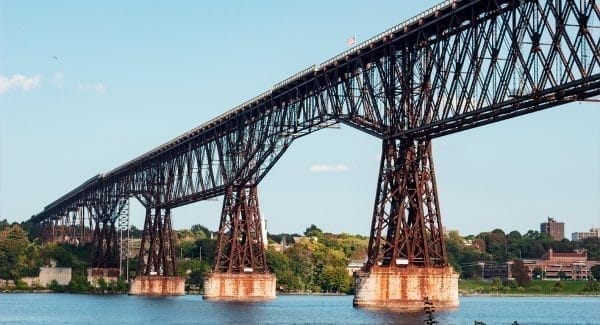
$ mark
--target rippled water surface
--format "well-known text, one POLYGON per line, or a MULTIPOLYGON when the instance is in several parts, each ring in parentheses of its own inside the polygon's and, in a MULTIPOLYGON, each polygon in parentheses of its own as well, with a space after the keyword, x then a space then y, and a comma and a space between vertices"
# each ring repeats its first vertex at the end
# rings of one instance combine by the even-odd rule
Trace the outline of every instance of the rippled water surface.
MULTIPOLYGON (((204 301, 201 296, 192 295, 188 296, 163 298, 153 298, 122 295, 31 294, 0 294, 0 323, 43 324, 75 324, 98 323, 112 324, 129 323, 161 324, 170 323, 191 323, 212 324, 233 323, 244 324, 267 323, 275 324, 290 323, 382 324, 423 324, 423 314, 406 314, 386 311, 362 309, 352 307, 352 296, 278 296, 277 301, 256 303, 229 303, 204 301)), ((600 324, 600 297, 461 297, 461 305, 458 310, 451 312, 434 312, 435 318, 440 324, 472 324, 476 321, 483 321, 487 324, 510 324, 515 320, 522 324, 600 324)))

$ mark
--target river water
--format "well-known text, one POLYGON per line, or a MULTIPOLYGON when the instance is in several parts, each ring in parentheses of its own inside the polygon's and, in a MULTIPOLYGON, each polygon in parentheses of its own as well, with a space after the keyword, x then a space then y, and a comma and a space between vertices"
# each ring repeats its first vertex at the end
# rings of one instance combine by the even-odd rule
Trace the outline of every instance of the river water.
MULTIPOLYGON (((423 324, 424 313, 408 314, 385 311, 354 308, 352 304, 352 296, 278 296, 277 300, 271 302, 251 303, 230 303, 206 301, 196 294, 178 297, 156 298, 121 295, 52 294, 24 294, 10 293, 0 295, 0 323, 19 324, 81 324, 94 323, 117 324, 163 324, 167 323, 184 324, 218 324, 229 323, 246 324, 267 323, 274 324, 297 323, 376 324, 423 324)), ((600 297, 461 297, 459 310, 451 312, 436 311, 433 316, 441 324, 472 324, 476 321, 482 321, 488 324, 510 324, 515 320, 522 324, 600 324, 600 297)))

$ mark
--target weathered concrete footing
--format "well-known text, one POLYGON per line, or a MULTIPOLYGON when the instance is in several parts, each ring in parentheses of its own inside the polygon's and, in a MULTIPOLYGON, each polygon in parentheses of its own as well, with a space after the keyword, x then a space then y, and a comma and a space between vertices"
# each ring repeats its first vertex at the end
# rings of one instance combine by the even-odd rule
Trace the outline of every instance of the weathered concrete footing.
POLYGON ((204 293, 203 298, 210 300, 237 301, 255 301, 274 300, 276 297, 276 278, 275 274, 243 274, 221 273, 211 273, 204 276, 204 293))
POLYGON ((185 295, 185 282, 182 277, 168 276, 138 276, 130 280, 130 281, 128 294, 133 295, 158 296, 170 296, 185 295))
POLYGON ((120 272, 119 268, 87 268, 87 280, 94 286, 98 286, 97 282, 99 278, 103 278, 107 283, 113 282, 117 282, 120 272))
POLYGON ((370 272, 358 271, 355 276, 356 286, 356 292, 353 304, 358 307, 367 307, 388 308, 402 310, 423 310, 426 296, 436 309, 453 309, 459 306, 458 293, 458 275, 451 267, 437 268, 425 268, 410 266, 402 268, 398 267, 384 267, 374 266, 370 272))

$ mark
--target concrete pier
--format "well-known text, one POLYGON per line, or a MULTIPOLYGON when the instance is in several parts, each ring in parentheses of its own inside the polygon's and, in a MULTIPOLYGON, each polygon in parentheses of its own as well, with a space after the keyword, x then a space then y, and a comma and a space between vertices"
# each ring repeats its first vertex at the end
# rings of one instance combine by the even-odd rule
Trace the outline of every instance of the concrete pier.
POLYGON ((275 274, 258 274, 250 273, 244 274, 222 273, 210 273, 205 275, 204 280, 204 299, 213 300, 236 301, 255 301, 274 300, 276 297, 276 278, 275 274))
POLYGON ((169 276, 138 276, 131 279, 130 282, 128 294, 133 295, 158 296, 176 296, 185 294, 185 281, 183 277, 169 276))
POLYGON ((98 286, 97 282, 99 278, 103 278, 107 283, 113 282, 117 282, 119 276, 120 270, 117 268, 87 268, 87 279, 92 285, 96 287, 98 286))
POLYGON ((437 268, 432 267, 426 268, 413 266, 403 267, 384 267, 374 266, 370 272, 357 271, 355 279, 356 283, 356 293, 353 302, 354 306, 386 308, 401 310, 423 310, 425 297, 438 309, 453 309, 459 306, 458 293, 458 275, 451 267, 437 268))

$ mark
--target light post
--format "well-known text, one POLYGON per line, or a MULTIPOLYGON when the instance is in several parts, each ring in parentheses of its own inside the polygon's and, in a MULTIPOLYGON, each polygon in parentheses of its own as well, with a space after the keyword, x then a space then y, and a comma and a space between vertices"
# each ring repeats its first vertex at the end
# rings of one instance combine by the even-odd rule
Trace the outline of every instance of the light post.
POLYGON ((481 270, 481 279, 484 280, 484 271, 485 263, 483 262, 479 262, 478 265, 480 266, 481 270))

